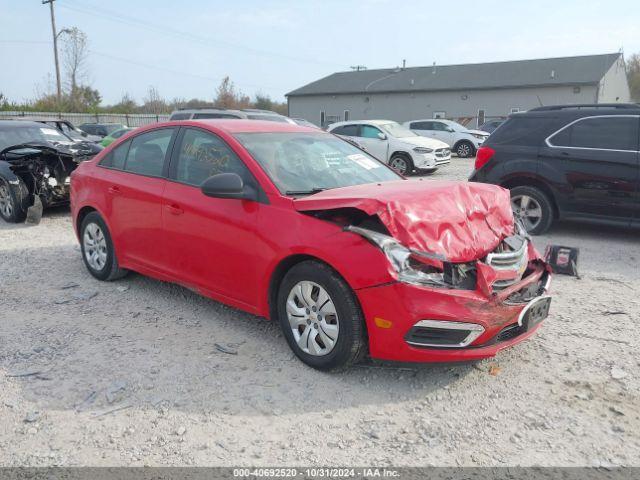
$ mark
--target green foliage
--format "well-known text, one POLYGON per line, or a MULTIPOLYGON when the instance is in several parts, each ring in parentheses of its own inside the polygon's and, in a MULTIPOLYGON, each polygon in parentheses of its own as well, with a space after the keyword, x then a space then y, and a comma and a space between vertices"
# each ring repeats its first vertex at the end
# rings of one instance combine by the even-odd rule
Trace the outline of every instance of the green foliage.
POLYGON ((631 97, 632 101, 636 102, 640 102, 640 54, 637 53, 630 56, 626 63, 627 73, 627 77, 629 85, 631 97))

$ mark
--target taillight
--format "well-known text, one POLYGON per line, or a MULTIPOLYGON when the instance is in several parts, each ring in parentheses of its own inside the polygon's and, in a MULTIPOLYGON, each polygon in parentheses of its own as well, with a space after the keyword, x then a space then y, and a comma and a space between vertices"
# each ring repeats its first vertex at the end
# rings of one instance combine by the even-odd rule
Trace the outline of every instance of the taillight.
POLYGON ((477 150, 475 164, 475 170, 479 170, 481 168, 492 158, 496 151, 490 147, 482 146, 477 150))

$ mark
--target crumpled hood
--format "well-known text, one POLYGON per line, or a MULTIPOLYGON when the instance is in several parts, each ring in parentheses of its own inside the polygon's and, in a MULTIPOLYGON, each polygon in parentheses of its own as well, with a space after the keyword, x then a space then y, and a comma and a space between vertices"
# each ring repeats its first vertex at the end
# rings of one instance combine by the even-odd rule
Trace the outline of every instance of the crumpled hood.
POLYGON ((377 184, 367 184, 333 189, 293 200, 295 208, 300 211, 315 211, 345 208, 356 208, 370 215, 377 215, 392 236, 406 247, 436 255, 446 261, 455 262, 468 262, 482 258, 497 247, 504 238, 514 233, 514 224, 509 192, 503 188, 488 184, 442 181, 399 180, 377 184))
POLYGON ((425 147, 435 149, 445 148, 449 148, 449 145, 439 140, 421 136, 414 137, 405 137, 397 138, 397 140, 411 145, 425 147))

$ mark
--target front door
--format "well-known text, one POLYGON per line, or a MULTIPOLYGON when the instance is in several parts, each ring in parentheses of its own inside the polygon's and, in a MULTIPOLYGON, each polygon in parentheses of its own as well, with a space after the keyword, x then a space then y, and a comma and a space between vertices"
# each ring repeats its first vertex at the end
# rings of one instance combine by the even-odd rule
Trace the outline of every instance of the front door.
POLYGON ((377 127, 370 125, 362 124, 364 125, 360 125, 360 131, 356 140, 356 141, 364 146, 367 152, 382 162, 387 163, 388 161, 388 149, 389 141, 386 134, 385 134, 377 127))
POLYGON ((256 226, 261 204, 250 200, 212 198, 204 195, 199 187, 206 179, 215 174, 231 172, 239 174, 245 183, 257 183, 242 161, 222 139, 210 132, 193 127, 183 127, 176 142, 169 172, 169 176, 162 203, 165 248, 168 254, 171 274, 183 285, 249 309, 255 307, 258 278, 255 259, 259 254, 256 238, 256 226))
POLYGON ((638 143, 640 123, 640 116, 617 115, 586 117, 575 121, 549 137, 540 152, 541 161, 553 163, 548 166, 559 171, 570 188, 566 194, 566 211, 569 216, 581 216, 596 217, 629 223, 638 210, 638 143))
POLYGON ((166 181, 164 174, 176 128, 165 128, 141 134, 114 149, 102 162, 98 180, 105 186, 101 190, 106 192, 105 212, 121 263, 134 263, 155 270, 161 270, 165 260, 161 246, 162 227, 161 218, 161 200, 166 181))

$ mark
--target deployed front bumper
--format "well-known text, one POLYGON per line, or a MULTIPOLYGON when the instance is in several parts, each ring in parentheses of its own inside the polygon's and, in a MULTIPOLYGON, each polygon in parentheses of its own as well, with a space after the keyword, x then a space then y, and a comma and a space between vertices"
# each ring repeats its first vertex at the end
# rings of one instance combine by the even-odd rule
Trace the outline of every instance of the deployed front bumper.
POLYGON ((368 327, 370 353, 373 358, 407 362, 444 362, 477 360, 494 356, 501 350, 526 339, 540 327, 540 321, 530 324, 522 318, 533 298, 518 299, 519 292, 529 288, 536 292, 534 299, 547 295, 550 282, 550 274, 542 262, 521 281, 499 291, 486 294, 481 286, 474 290, 434 288, 400 282, 357 290, 358 298, 363 309, 368 327), (474 336, 470 342, 465 342, 465 333, 461 327, 458 345, 433 345, 433 336, 426 346, 414 334, 416 325, 425 325, 425 319, 432 328, 440 320, 446 327, 455 322, 476 325, 474 336))

